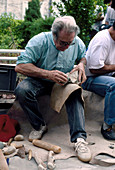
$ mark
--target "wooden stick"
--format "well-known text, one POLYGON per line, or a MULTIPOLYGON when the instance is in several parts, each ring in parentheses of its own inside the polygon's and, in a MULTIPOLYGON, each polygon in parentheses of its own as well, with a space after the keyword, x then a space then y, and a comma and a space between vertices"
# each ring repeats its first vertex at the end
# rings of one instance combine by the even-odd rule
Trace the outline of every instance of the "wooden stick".
POLYGON ((28 160, 31 160, 32 158, 32 151, 33 150, 29 149, 28 156, 28 160))
POLYGON ((1 148, 0 150, 0 170, 9 170, 8 165, 6 161, 5 156, 3 154, 1 148))
POLYGON ((41 159, 41 157, 40 159, 38 155, 35 151, 32 155, 38 165, 38 169, 41 170, 46 170, 47 168, 46 169, 46 165, 41 159))
POLYGON ((7 144, 9 147, 11 143, 12 143, 13 139, 14 138, 10 138, 7 144))
POLYGON ((44 168, 42 164, 39 164, 38 167, 39 170, 46 170, 48 169, 44 168))
POLYGON ((55 152, 56 153, 60 153, 61 152, 61 148, 60 147, 46 142, 42 140, 33 139, 35 140, 32 141, 33 145, 34 145, 39 147, 50 151, 51 150, 55 152))

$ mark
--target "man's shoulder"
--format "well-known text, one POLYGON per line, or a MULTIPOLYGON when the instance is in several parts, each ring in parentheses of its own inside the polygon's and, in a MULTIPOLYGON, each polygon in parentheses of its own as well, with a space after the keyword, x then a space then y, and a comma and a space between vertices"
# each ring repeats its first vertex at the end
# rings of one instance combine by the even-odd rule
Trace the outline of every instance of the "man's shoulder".
POLYGON ((92 39, 89 44, 90 50, 93 46, 94 48, 99 47, 106 47, 110 46, 110 40, 111 42, 110 36, 108 30, 108 29, 100 31, 92 38, 92 39))
POLYGON ((39 39, 42 38, 40 39, 44 38, 42 39, 46 38, 51 37, 52 33, 50 32, 42 32, 38 34, 33 37, 35 39, 39 39))
POLYGON ((94 37, 93 39, 98 39, 103 41, 105 39, 109 38, 109 33, 108 29, 104 29, 106 30, 102 30, 97 33, 94 37))
POLYGON ((79 44, 85 45, 82 39, 78 36, 76 36, 75 39, 75 41, 79 44))
POLYGON ((31 38, 29 42, 27 43, 30 44, 34 45, 35 44, 36 45, 37 44, 41 45, 39 44, 43 44, 47 42, 49 38, 50 39, 51 39, 52 33, 50 32, 42 32, 38 34, 31 38))

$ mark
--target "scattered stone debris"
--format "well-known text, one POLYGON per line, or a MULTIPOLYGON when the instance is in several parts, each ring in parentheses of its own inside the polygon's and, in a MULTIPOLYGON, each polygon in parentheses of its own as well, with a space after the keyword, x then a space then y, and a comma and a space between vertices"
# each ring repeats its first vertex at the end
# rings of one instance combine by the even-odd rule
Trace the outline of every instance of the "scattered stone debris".
MULTIPOLYGON (((6 160, 8 166, 9 162, 8 164, 10 158, 14 156, 18 156, 23 159, 27 156, 29 161, 33 158, 34 158, 37 164, 39 170, 47 170, 47 166, 49 170, 51 170, 55 169, 56 165, 55 163, 54 154, 55 154, 53 150, 49 150, 47 158, 47 164, 43 162, 43 161, 39 156, 38 152, 32 151, 34 150, 29 149, 22 144, 21 145, 19 141, 23 141, 24 140, 24 136, 20 134, 17 135, 13 138, 9 139, 9 141, 7 142, 0 142, 0 145, 1 151, 5 160, 6 160)), ((45 146, 46 144, 49 146, 46 146, 51 148, 51 146, 53 146, 55 151, 55 146, 57 150, 57 147, 58 147, 59 151, 59 152, 54 151, 57 153, 61 152, 60 147, 54 145, 53 145, 49 143, 45 143, 45 146)), ((43 148, 47 150, 47 148, 43 148)), ((45 142, 41 141, 42 142, 44 143, 45 142)), ((1 170, 1 166, 0 168, 1 170)), ((8 170, 8 167, 7 168, 8 170)))
POLYGON ((110 144, 109 148, 112 149, 114 149, 115 147, 114 148, 114 143, 110 143, 110 144))
POLYGON ((24 136, 20 134, 19 134, 15 136, 14 139, 16 141, 23 141, 24 140, 24 136))
POLYGON ((1 96, 0 94, 0 98, 7 99, 15 99, 15 95, 13 94, 2 94, 1 96))

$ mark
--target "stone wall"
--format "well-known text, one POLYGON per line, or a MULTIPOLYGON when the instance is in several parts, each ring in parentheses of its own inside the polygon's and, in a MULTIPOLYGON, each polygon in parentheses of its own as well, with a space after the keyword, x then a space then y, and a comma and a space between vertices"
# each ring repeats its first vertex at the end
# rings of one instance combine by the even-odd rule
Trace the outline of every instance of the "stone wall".
MULTIPOLYGON (((25 12, 28 7, 28 2, 32 0, 0 0, 0 15, 6 12, 6 13, 10 14, 8 13, 12 13, 14 14, 16 19, 23 20, 25 15, 25 12)), ((43 18, 48 17, 51 15, 50 12, 49 7, 50 9, 50 6, 54 0, 40 0, 40 4, 41 6, 40 11, 43 18)), ((57 13, 58 13, 58 10, 55 8, 52 9, 57 13)), ((55 0, 55 2, 60 2, 60 0, 55 0)))
POLYGON ((9 14, 9 13, 13 13, 14 14, 16 19, 23 20, 24 18, 26 8, 28 8, 28 0, 17 0, 19 1, 13 0, 0 0, 0 14, 6 13, 5 12, 9 14))

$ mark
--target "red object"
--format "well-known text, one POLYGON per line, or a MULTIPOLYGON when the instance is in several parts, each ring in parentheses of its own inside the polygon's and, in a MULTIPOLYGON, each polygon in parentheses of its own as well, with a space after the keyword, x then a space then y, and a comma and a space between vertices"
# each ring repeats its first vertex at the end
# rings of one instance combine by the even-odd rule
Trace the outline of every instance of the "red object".
POLYGON ((8 140, 16 135, 18 128, 19 130, 19 125, 18 121, 10 118, 7 114, 2 114, 4 115, 0 115, 0 141, 5 142, 9 141, 8 140))

